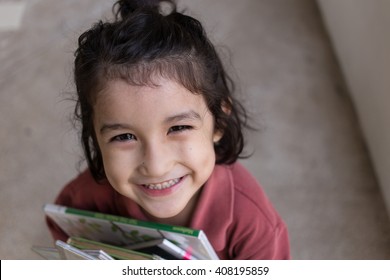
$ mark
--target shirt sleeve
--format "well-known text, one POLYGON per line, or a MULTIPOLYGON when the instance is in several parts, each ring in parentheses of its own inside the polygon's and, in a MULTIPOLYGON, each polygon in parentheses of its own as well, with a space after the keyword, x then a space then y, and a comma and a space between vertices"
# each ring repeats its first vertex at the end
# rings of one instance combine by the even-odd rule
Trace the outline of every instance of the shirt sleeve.
POLYGON ((275 260, 290 259, 290 247, 287 229, 287 226, 275 209, 260 185, 250 173, 242 169, 238 169, 235 173, 235 189, 233 219, 230 229, 230 240, 231 240, 229 256, 233 259, 250 260, 275 260))
POLYGON ((242 243, 237 245, 239 249, 235 259, 246 260, 286 260, 291 259, 290 252, 289 239, 288 241, 287 231, 285 226, 281 224, 268 234, 258 239, 256 235, 250 237, 245 240, 242 240, 242 243))
POLYGON ((289 237, 288 239, 287 229, 282 220, 277 226, 267 228, 260 225, 254 225, 253 223, 251 228, 246 227, 245 230, 235 233, 240 236, 234 239, 236 240, 231 253, 232 259, 243 260, 286 260, 291 259, 290 252, 289 237))

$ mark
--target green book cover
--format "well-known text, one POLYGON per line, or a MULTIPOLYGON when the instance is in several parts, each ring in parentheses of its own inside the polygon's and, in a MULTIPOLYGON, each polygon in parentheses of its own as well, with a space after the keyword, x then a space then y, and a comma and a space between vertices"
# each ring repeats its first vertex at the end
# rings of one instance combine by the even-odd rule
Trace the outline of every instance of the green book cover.
POLYGON ((45 204, 44 211, 69 237, 79 237, 116 246, 126 246, 151 240, 164 238, 169 240, 184 250, 194 255, 197 259, 219 259, 203 231, 189 228, 136 220, 130 218, 83 210, 52 204, 45 204))

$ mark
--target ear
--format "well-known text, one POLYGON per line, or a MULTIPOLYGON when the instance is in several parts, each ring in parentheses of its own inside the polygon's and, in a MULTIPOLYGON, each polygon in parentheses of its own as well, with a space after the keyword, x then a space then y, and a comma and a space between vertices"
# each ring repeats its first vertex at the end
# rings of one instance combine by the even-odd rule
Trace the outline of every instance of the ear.
POLYGON ((223 135, 223 131, 219 130, 217 130, 214 132, 213 139, 214 144, 218 143, 222 137, 223 135))
MULTIPOLYGON (((222 107, 223 112, 227 115, 230 115, 231 111, 232 104, 231 103, 232 101, 229 97, 229 103, 223 102, 222 107)), ((223 129, 218 129, 220 130, 215 130, 214 133, 213 138, 213 142, 215 143, 219 142, 222 137, 224 133, 223 129)))

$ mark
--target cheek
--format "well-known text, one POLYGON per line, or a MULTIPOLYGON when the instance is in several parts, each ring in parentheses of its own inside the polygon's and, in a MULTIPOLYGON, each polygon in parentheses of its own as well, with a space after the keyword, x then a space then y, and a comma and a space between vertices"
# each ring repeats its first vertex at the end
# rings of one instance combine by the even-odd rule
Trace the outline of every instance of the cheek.
POLYGON ((132 156, 131 153, 127 153, 123 151, 106 151, 102 153, 103 159, 103 163, 105 170, 106 175, 109 180, 111 184, 115 184, 116 185, 128 180, 129 175, 131 170, 134 168, 133 164, 135 161, 132 156))
POLYGON ((212 125, 208 123, 208 125, 204 127, 202 132, 198 135, 197 139, 191 143, 191 146, 189 146, 189 151, 194 157, 198 159, 198 161, 202 161, 205 164, 211 162, 215 163, 215 153, 214 146, 212 129, 212 125))
POLYGON ((205 167, 205 168, 215 163, 215 152, 214 148, 213 143, 210 139, 207 139, 203 138, 203 139, 191 143, 182 151, 182 155, 186 158, 186 160, 195 165, 197 165, 197 167, 205 167))

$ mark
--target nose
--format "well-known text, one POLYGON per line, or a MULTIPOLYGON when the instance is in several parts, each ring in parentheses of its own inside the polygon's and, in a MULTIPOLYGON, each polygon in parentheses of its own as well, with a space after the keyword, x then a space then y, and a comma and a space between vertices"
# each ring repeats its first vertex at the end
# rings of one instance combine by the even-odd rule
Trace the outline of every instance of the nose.
POLYGON ((174 160, 173 154, 171 150, 167 145, 163 143, 159 143, 159 141, 149 142, 143 145, 143 156, 139 167, 140 173, 144 176, 158 178, 162 178, 171 170, 174 160))

